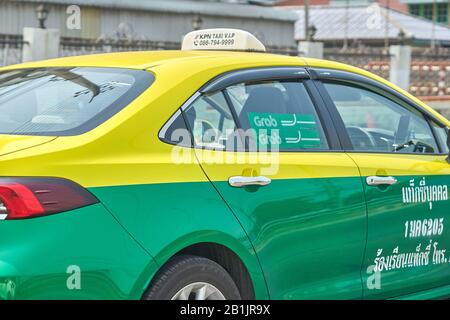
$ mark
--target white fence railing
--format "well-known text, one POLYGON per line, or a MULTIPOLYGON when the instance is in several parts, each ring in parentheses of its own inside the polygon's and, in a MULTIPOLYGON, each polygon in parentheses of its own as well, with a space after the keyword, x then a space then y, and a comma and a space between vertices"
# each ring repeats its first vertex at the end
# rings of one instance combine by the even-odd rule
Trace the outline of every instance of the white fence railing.
POLYGON ((22 37, 12 36, 0 36, 0 66, 4 66, 13 64, 17 64, 22 62, 22 50, 24 43, 22 37))

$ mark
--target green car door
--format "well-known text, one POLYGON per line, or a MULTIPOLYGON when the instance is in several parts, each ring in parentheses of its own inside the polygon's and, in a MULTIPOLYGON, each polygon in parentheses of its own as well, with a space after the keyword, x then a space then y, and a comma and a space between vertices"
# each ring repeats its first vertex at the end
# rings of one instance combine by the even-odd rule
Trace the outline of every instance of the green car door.
POLYGON ((363 190, 357 166, 349 156, 339 150, 340 146, 330 118, 306 71, 300 68, 275 68, 243 71, 213 81, 195 101, 183 108, 185 117, 193 133, 197 157, 204 171, 244 228, 253 244, 266 279, 270 297, 274 299, 356 299, 362 297, 361 268, 366 240, 366 211, 363 190))
POLYGON ((364 296, 368 298, 396 298, 450 285, 449 247, 450 249, 450 202, 448 198, 448 188, 450 184, 450 166, 447 161, 448 151, 446 144, 447 129, 435 119, 402 96, 396 95, 373 82, 357 77, 337 73, 334 77, 328 75, 323 85, 343 121, 342 125, 345 129, 353 149, 349 154, 360 168, 367 201, 368 219, 368 240, 363 270, 364 296))

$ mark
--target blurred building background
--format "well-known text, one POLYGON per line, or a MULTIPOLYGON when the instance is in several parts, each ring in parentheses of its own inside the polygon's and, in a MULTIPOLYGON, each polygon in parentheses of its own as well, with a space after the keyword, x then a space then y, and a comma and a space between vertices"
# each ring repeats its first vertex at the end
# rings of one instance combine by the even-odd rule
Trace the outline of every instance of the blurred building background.
MULTIPOLYGON (((435 15, 436 22, 449 25, 450 21, 450 1, 446 0, 310 0, 310 4, 313 5, 368 5, 376 3, 386 7, 388 6, 392 9, 428 19, 429 20, 433 20, 433 15, 435 15)), ((305 2, 304 0, 281 0, 277 5, 284 6, 303 6, 305 2)))
POLYGON ((183 35, 190 31, 203 28, 226 27, 244 29, 254 34, 266 44, 269 52, 291 55, 309 55, 351 64, 375 73, 400 85, 450 117, 450 0, 122 0, 0 0, 0 66, 14 64, 33 59, 33 50, 40 51, 40 40, 31 40, 30 32, 37 32, 43 27, 53 31, 50 45, 54 53, 47 57, 121 51, 179 49, 183 35), (73 5, 80 7, 80 28, 67 28, 67 21, 72 13, 69 9, 73 5))
POLYGON ((305 31, 305 2, 309 3, 309 24, 314 41, 322 42, 324 46, 323 53, 324 58, 354 65, 377 74, 387 79, 392 80, 393 57, 392 46, 407 47, 411 49, 409 66, 408 83, 406 89, 443 113, 450 118, 450 30, 449 26, 450 6, 450 0, 290 0, 284 0, 277 5, 298 13, 295 35, 297 41, 305 40, 307 35, 305 31))
MULTIPOLYGON (((377 3, 386 7, 388 6, 392 9, 409 13, 415 16, 421 17, 432 21, 434 15, 436 22, 449 25, 450 21, 449 17, 450 15, 450 1, 446 0, 310 0, 310 5, 367 5, 377 3)), ((305 2, 304 0, 281 0, 277 5, 284 6, 303 6, 305 2)))
MULTIPOLYGON (((193 29, 226 26, 230 26, 247 30, 253 33, 270 46, 275 47, 294 47, 293 26, 296 20, 296 15, 289 11, 258 5, 246 5, 242 3, 230 3, 215 1, 147 0, 126 0, 122 1, 110 0, 48 0, 44 1, 36 0, 1 0, 0 5, 0 35, 4 37, 9 36, 21 36, 24 27, 37 27, 36 8, 38 4, 45 3, 49 13, 45 23, 47 28, 55 28, 60 30, 61 37, 65 40, 70 39, 77 39, 84 42, 107 40, 149 41, 165 43, 164 45, 178 44, 181 40, 182 36, 193 29), (77 30, 70 30, 66 28, 67 8, 75 4, 82 8, 81 28, 77 30)), ((262 0, 254 3, 266 3, 262 0)))

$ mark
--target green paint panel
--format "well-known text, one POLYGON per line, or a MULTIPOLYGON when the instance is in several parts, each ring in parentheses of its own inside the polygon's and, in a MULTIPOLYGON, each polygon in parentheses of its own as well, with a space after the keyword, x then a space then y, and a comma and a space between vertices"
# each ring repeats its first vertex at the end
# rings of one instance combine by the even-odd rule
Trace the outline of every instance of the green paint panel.
POLYGON ((237 254, 246 266, 252 278, 257 299, 268 299, 266 285, 253 247, 239 222, 220 197, 210 182, 199 182, 197 183, 177 183, 137 185, 97 188, 90 189, 133 236, 156 260, 159 265, 163 264, 180 250, 197 243, 211 242, 226 246, 237 254))
POLYGON ((366 297, 375 299, 389 298, 421 292, 449 285, 450 281, 450 203, 448 197, 448 190, 450 183, 448 176, 429 176, 409 176, 397 177, 398 183, 389 187, 372 187, 366 186, 366 193, 368 204, 368 239, 366 256, 363 271, 364 288, 366 297), (374 286, 375 275, 374 271, 379 271, 379 286, 374 286))
POLYGON ((258 188, 232 188, 225 182, 215 182, 216 187, 226 200, 246 230, 255 248, 262 266, 269 290, 271 299, 355 299, 362 298, 362 287, 360 271, 363 260, 366 237, 366 210, 360 177, 346 178, 299 179, 283 180, 274 180, 269 186, 258 188))
POLYGON ((359 177, 337 178, 275 180, 268 186, 260 188, 231 188, 226 181, 195 183, 177 183, 104 187, 90 189, 103 203, 64 213, 36 219, 0 222, 0 298, 25 299, 139 299, 159 266, 180 250, 192 244, 207 242, 222 244, 235 252, 248 268, 258 299, 339 299, 421 297, 433 298, 450 294, 446 286, 450 283, 449 252, 444 250, 450 247, 449 219, 450 204, 444 190, 433 186, 448 186, 448 176, 401 177, 398 184, 388 188, 368 188, 359 177), (395 268, 390 265, 381 272, 381 288, 372 290, 367 287, 370 275, 365 270, 370 266, 394 254, 415 252, 421 243, 420 252, 429 250, 427 266, 395 268), (69 290, 67 267, 75 265, 81 269, 81 290, 69 290), (424 235, 410 221, 432 221, 431 234, 424 235), (442 219, 442 230, 433 223, 442 219))
POLYGON ((153 255, 159 264, 165 263, 170 256, 187 246, 200 242, 214 242, 228 246, 239 255, 250 271, 259 298, 267 298, 266 282, 270 293, 270 298, 279 299, 362 298, 362 288, 360 272, 363 259, 366 236, 366 212, 360 177, 344 178, 275 180, 268 186, 263 188, 243 189, 230 187, 227 182, 214 182, 215 186, 231 206, 232 212, 210 183, 184 183, 103 188, 95 188, 91 191, 103 201, 108 208, 134 237, 153 255))
POLYGON ((151 256, 137 244, 102 205, 98 204, 73 211, 35 219, 10 221, 0 221, 0 299, 140 299, 143 289, 157 268, 151 256), (70 290, 66 283, 77 284, 74 278, 69 278, 77 272, 67 273, 69 266, 79 266, 81 288, 70 290))

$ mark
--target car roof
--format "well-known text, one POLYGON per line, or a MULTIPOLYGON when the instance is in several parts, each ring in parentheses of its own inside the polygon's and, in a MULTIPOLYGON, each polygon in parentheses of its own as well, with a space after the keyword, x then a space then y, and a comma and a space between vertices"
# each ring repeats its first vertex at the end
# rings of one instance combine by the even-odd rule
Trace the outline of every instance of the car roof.
POLYGON ((283 63, 290 65, 306 65, 305 61, 298 57, 293 57, 263 53, 249 52, 217 51, 190 51, 169 50, 165 51, 156 51, 122 52, 97 54, 66 57, 42 61, 30 62, 3 68, 1 70, 20 68, 59 67, 110 67, 140 69, 146 69, 163 64, 172 63, 188 63, 204 65, 209 61, 222 64, 233 63, 242 59, 249 59, 276 64, 283 63))
POLYGON ((384 84, 405 95, 430 112, 448 126, 450 125, 450 121, 412 95, 382 78, 365 70, 355 67, 337 62, 318 59, 264 53, 250 52, 222 51, 203 51, 199 50, 191 51, 169 50, 154 51, 122 52, 66 57, 41 61, 31 62, 0 68, 0 71, 25 68, 62 67, 99 67, 126 68, 144 70, 150 70, 161 65, 182 64, 190 70, 200 71, 209 69, 212 65, 217 66, 229 66, 230 69, 236 69, 248 67, 265 66, 291 66, 324 68, 341 70, 356 73, 373 79, 384 84))

